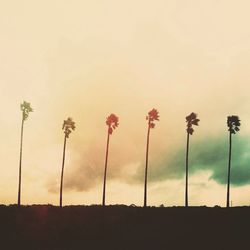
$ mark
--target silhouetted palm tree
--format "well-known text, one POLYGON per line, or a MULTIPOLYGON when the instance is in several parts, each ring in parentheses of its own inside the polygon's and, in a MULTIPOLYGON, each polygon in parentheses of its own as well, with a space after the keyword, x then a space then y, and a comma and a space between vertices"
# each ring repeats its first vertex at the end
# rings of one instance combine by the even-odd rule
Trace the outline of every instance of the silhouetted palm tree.
POLYGON ((148 112, 148 116, 146 116, 146 120, 148 120, 148 127, 147 136, 146 153, 146 157, 145 174, 144 191, 144 207, 148 206, 147 205, 147 184, 148 166, 148 161, 149 145, 150 129, 152 129, 156 126, 155 125, 154 121, 159 121, 159 113, 156 109, 152 109, 152 110, 148 112))
POLYGON ((196 114, 192 112, 191 114, 186 117, 187 127, 186 132, 187 130, 187 138, 186 155, 186 180, 185 197, 185 206, 188 207, 188 166, 189 148, 189 136, 193 134, 194 130, 192 126, 194 126, 192 125, 198 126, 199 119, 197 119, 197 114, 196 114))
POLYGON ((105 200, 106 188, 106 184, 107 166, 108 161, 109 147, 109 143, 110 135, 112 135, 114 128, 115 130, 117 126, 118 128, 119 122, 118 124, 119 119, 115 114, 111 114, 111 115, 107 117, 106 121, 107 127, 108 125, 107 135, 107 139, 106 152, 105 161, 104 176, 103 193, 102 205, 105 206, 105 200))
POLYGON ((227 124, 229 133, 229 153, 228 170, 228 175, 227 192, 227 199, 226 206, 229 207, 230 197, 230 184, 231 166, 231 160, 232 142, 232 134, 236 134, 240 129, 239 128, 241 124, 238 116, 232 115, 233 116, 228 116, 227 120, 227 124))
POLYGON ((61 172, 61 176, 60 191, 60 207, 62 207, 62 198, 63 182, 64 168, 65 158, 66 142, 69 137, 69 134, 73 131, 71 130, 75 130, 75 122, 71 119, 73 118, 69 118, 66 120, 64 120, 62 128, 64 131, 64 138, 63 155, 62 168, 61 172))
POLYGON ((29 112, 31 112, 34 110, 31 107, 30 103, 23 101, 23 102, 20 106, 22 113, 21 131, 21 136, 20 151, 19 168, 19 177, 18 194, 18 206, 20 206, 21 202, 21 179, 22 163, 22 159, 23 139, 24 121, 26 121, 29 115, 29 112))

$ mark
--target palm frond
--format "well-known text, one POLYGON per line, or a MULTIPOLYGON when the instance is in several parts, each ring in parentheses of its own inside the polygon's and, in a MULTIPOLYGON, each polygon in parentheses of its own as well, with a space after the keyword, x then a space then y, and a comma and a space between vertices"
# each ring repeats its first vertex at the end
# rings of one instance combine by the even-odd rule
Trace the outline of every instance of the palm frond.
POLYGON ((109 115, 106 119, 106 123, 108 126, 108 133, 111 134, 113 133, 113 129, 114 130, 118 127, 119 123, 119 119, 117 115, 116 117, 116 115, 112 113, 112 114, 109 115))
POLYGON ((67 139, 68 137, 69 139, 69 136, 73 129, 74 131, 76 127, 75 124, 75 123, 72 118, 69 117, 67 120, 64 120, 62 128, 63 129, 67 139))
POLYGON ((227 118, 227 122, 228 130, 230 133, 235 134, 241 129, 239 128, 241 124, 238 116, 234 115, 231 116, 228 116, 227 118))
POLYGON ((20 108, 22 112, 23 116, 23 120, 25 121, 28 117, 30 112, 33 112, 33 110, 30 103, 29 103, 25 101, 24 100, 22 104, 21 102, 20 108))
POLYGON ((186 116, 187 129, 186 130, 188 134, 192 135, 194 131, 193 127, 192 127, 193 125, 198 126, 199 124, 200 119, 197 118, 197 114, 193 112, 190 115, 186 116))
POLYGON ((159 112, 155 109, 153 108, 150 112, 149 110, 147 117, 146 115, 146 120, 148 120, 148 123, 150 128, 154 128, 155 126, 154 120, 155 121, 159 121, 159 112))

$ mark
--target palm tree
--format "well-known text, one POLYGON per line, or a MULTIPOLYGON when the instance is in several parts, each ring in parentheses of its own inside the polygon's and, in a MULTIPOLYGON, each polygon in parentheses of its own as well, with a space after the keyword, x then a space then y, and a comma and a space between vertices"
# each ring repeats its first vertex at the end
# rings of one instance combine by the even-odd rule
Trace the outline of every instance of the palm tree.
POLYGON ((106 187, 106 183, 107 167, 108 159, 109 149, 109 145, 110 135, 112 135, 114 129, 116 129, 118 127, 119 123, 118 124, 119 118, 114 114, 112 114, 106 118, 106 125, 108 126, 107 135, 106 155, 105 160, 104 176, 103 193, 102 205, 105 206, 105 201, 106 187))
POLYGON ((71 130, 75 130, 75 122, 71 119, 73 118, 69 118, 66 120, 64 120, 62 128, 64 131, 64 138, 63 155, 62 168, 61 172, 61 176, 60 191, 60 207, 62 207, 62 198, 63 182, 64 168, 65 158, 66 142, 69 137, 69 134, 73 131, 71 130))
POLYGON ((186 155, 186 181, 185 198, 185 206, 188 207, 188 166, 189 148, 189 139, 190 135, 192 135, 194 131, 193 127, 192 127, 193 125, 198 126, 199 119, 197 119, 197 114, 196 114, 192 112, 191 114, 186 117, 187 129, 186 128, 187 134, 187 138, 186 155))
POLYGON ((149 111, 147 117, 146 115, 146 120, 148 120, 148 127, 147 136, 146 153, 146 158, 145 175, 144 192, 144 207, 148 206, 147 205, 147 184, 148 166, 148 162, 149 144, 150 130, 154 128, 155 126, 154 120, 155 121, 159 121, 159 112, 155 109, 151 109, 153 110, 149 111))
POLYGON ((29 112, 33 112, 33 108, 32 110, 30 103, 23 101, 23 102, 20 106, 22 113, 21 131, 21 136, 20 151, 19 168, 19 177, 18 194, 18 206, 22 205, 21 204, 21 177, 22 163, 22 159, 23 141, 23 137, 24 123, 27 119, 29 115, 29 112))
POLYGON ((231 166, 231 160, 232 142, 232 134, 236 134, 240 129, 239 128, 241 124, 238 116, 232 115, 233 116, 228 116, 227 120, 227 124, 229 133, 229 153, 228 170, 228 174, 227 191, 227 199, 226 206, 229 207, 230 195, 230 184, 231 166))

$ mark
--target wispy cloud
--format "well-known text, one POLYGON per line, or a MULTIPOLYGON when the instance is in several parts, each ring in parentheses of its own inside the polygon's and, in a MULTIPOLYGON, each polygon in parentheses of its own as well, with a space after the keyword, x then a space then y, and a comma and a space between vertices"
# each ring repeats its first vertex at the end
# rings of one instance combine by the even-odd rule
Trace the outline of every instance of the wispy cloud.
MULTIPOLYGON (((207 137, 197 142, 193 141, 190 148, 190 175, 194 175, 201 172, 211 173, 209 178, 222 185, 226 184, 227 180, 228 154, 228 142, 226 137, 218 136, 220 137, 207 137)), ((74 163, 76 167, 70 170, 65 182, 65 186, 66 190, 87 191, 101 184, 103 176, 103 159, 90 154, 86 154, 74 163)), ((149 180, 151 183, 169 180, 179 180, 184 178, 185 172, 185 146, 179 145, 180 146, 159 156, 151 159, 149 175, 149 180)), ((235 186, 242 186, 250 184, 250 143, 246 137, 242 136, 234 136, 233 141, 232 169, 231 184, 235 186)), ((131 163, 131 159, 124 158, 120 163, 116 160, 110 163, 108 175, 108 180, 119 180, 125 183, 135 184, 142 183, 144 176, 144 161, 135 164, 131 163), (134 167, 134 171, 130 170, 134 167)), ((49 190, 56 193, 58 189, 54 187, 55 183, 49 186, 49 190)), ((114 150, 114 154, 118 154, 117 150, 114 150)), ((114 158, 117 159, 116 155, 114 158)))

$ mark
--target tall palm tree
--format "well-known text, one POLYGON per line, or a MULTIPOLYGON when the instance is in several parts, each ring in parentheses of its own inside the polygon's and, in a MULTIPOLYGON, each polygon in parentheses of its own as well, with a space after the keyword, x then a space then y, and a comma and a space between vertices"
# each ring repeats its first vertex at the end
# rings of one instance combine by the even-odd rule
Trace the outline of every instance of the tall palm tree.
POLYGON ((155 126, 155 121, 159 121, 159 112, 155 109, 151 109, 153 110, 149 111, 147 117, 146 115, 146 120, 148 120, 148 127, 147 136, 146 153, 146 157, 145 174, 144 191, 144 207, 148 206, 147 205, 147 184, 148 166, 148 162, 149 144, 150 130, 154 128, 155 126))
POLYGON ((74 131, 75 129, 75 122, 71 119, 73 118, 69 118, 66 120, 64 120, 62 128, 64 131, 64 138, 63 155, 62 166, 61 175, 60 192, 60 207, 62 207, 62 197, 63 183, 64 169, 65 157, 66 143, 69 136, 73 129, 74 131))
POLYGON ((188 168, 189 146, 189 140, 190 135, 192 135, 194 131, 193 127, 192 127, 193 125, 198 126, 199 119, 197 119, 197 114, 196 114, 192 112, 191 114, 186 117, 187 129, 186 128, 187 134, 187 138, 186 155, 186 180, 185 197, 185 206, 188 207, 188 168))
POLYGON ((119 118, 114 114, 110 114, 106 119, 106 124, 108 127, 107 134, 107 138, 106 153, 105 160, 104 177, 103 190, 103 194, 102 205, 105 206, 105 200, 106 188, 106 184, 107 166, 108 162, 109 146, 110 135, 112 135, 114 129, 116 129, 118 127, 119 123, 118 124, 119 118))
POLYGON ((23 141, 23 137, 24 123, 27 119, 29 115, 30 112, 33 112, 33 108, 32 110, 30 103, 23 101, 23 102, 20 106, 22 113, 21 131, 21 136, 20 151, 19 168, 19 177, 18 194, 18 206, 22 205, 21 204, 21 181, 22 163, 22 159, 23 141))
POLYGON ((230 197, 230 184, 231 166, 231 160, 232 142, 232 134, 236 134, 240 129, 239 128, 241 124, 238 116, 232 115, 233 116, 228 116, 227 120, 227 124, 229 133, 229 153, 228 170, 228 174, 227 191, 227 199, 226 206, 229 207, 230 197))

